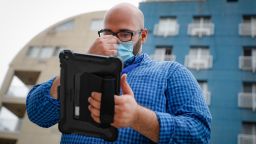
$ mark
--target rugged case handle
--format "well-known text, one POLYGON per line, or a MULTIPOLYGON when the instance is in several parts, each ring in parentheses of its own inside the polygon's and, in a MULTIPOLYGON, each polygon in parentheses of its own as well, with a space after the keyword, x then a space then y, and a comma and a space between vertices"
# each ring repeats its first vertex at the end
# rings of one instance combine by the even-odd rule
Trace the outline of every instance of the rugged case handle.
POLYGON ((101 103, 100 116, 101 126, 104 127, 109 127, 112 122, 113 122, 114 112, 114 103, 115 85, 115 79, 113 78, 105 78, 103 79, 102 92, 101 103))

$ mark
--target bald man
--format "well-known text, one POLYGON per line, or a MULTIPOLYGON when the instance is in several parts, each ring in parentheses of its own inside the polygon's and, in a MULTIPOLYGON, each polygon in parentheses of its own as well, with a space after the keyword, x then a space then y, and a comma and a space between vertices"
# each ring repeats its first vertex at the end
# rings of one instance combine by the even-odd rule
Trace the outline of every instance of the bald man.
MULTIPOLYGON (((146 40, 148 32, 144 27, 144 17, 142 12, 137 8, 132 5, 125 3, 121 3, 110 9, 106 14, 104 20, 104 28, 98 32, 99 36, 89 49, 88 53, 109 56, 117 56, 124 62, 124 68, 120 83, 122 92, 121 96, 114 95, 115 109, 114 120, 111 125, 119 129, 119 135, 116 143, 138 143, 142 144, 149 143, 193 143, 198 144, 205 143, 209 143, 210 135, 210 127, 211 117, 207 105, 205 104, 201 89, 192 75, 184 66, 175 62, 160 62, 152 61, 147 54, 142 52, 142 45, 146 40)), ((59 84, 59 77, 58 77, 33 88, 28 95, 27 100, 27 110, 30 120, 42 127, 49 127, 55 124, 59 121, 59 102, 57 99, 57 87, 59 84), (41 113, 41 115, 35 115, 35 113, 41 113)), ((61 143, 109 143, 101 139, 72 134, 62 134, 61 143)), ((101 93, 93 92, 88 100, 91 116, 95 122, 100 123, 100 113, 101 93)))

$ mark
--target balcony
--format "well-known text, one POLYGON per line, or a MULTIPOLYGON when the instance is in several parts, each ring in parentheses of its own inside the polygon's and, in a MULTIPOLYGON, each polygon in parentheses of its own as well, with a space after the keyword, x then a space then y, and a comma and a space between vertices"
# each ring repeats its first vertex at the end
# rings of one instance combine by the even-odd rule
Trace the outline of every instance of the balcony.
POLYGON ((2 101, 3 105, 16 115, 21 118, 24 116, 26 108, 25 109, 25 105, 26 97, 29 91, 32 87, 32 85, 26 85, 22 84, 24 85, 10 85, 10 86, 6 94, 2 97, 2 101))
POLYGON ((240 56, 239 59, 239 68, 243 70, 247 70, 251 71, 256 72, 256 57, 248 56, 240 56))
POLYGON ((179 29, 179 24, 175 23, 177 24, 171 25, 167 28, 165 27, 161 27, 160 24, 156 24, 154 27, 154 31, 153 34, 157 36, 164 36, 162 37, 173 36, 178 35, 179 29))
POLYGON ((6 107, 1 107, 0 114, 0 143, 9 143, 7 144, 15 143, 18 138, 18 135, 20 131, 21 127, 22 120, 18 118, 12 113, 5 108, 6 107))
POLYGON ((214 24, 212 23, 192 23, 188 25, 188 35, 194 36, 198 36, 200 37, 205 36, 209 36, 214 34, 214 24))
POLYGON ((29 91, 33 86, 34 85, 28 85, 24 86, 26 85, 22 86, 16 85, 11 85, 9 88, 8 93, 7 91, 6 96, 11 97, 16 97, 25 98, 27 95, 29 91))
POLYGON ((211 93, 207 90, 203 90, 203 94, 205 99, 206 104, 209 106, 211 102, 211 93))
MULTIPOLYGON (((16 134, 16 133, 20 131, 21 125, 21 120, 19 119, 12 119, 4 118, 0 118, 0 133, 1 133, 0 135, 4 135, 2 134, 5 133, 5 135, 12 134, 12 136, 16 134)), ((8 138, 14 138, 12 137, 5 137, 8 138)))
POLYGON ((212 56, 209 55, 203 56, 198 57, 197 55, 188 55, 186 56, 185 57, 185 66, 186 66, 191 69, 197 69, 195 70, 204 69, 208 69, 212 67, 212 56))
POLYGON ((256 93, 239 93, 238 96, 238 106, 242 108, 249 108, 253 110, 256 110, 256 93))
POLYGON ((153 54, 155 55, 151 55, 151 57, 153 60, 160 61, 175 61, 176 57, 175 55, 161 55, 153 54))
POLYGON ((250 36, 254 38, 256 35, 256 19, 255 22, 248 22, 240 23, 239 26, 239 34, 243 36, 250 36))
POLYGON ((239 134, 238 137, 238 144, 255 144, 256 142, 256 135, 250 134, 239 134))

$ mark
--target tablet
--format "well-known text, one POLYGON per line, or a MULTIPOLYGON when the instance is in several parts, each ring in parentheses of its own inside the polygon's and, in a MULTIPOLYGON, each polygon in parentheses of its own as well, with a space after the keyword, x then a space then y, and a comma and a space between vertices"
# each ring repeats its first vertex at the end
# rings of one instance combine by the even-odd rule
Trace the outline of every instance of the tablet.
POLYGON ((114 57, 108 57, 96 55, 82 54, 74 53, 69 50, 64 50, 59 54, 61 72, 60 85, 58 89, 58 97, 60 101, 61 106, 60 107, 61 109, 59 125, 59 130, 63 133, 70 134, 72 133, 79 134, 101 138, 108 141, 115 141, 118 135, 118 129, 109 125, 113 122, 114 112, 114 95, 120 95, 120 79, 123 65, 121 59, 114 57), (102 96, 100 114, 100 124, 97 123, 91 118, 91 114, 88 108, 88 99, 92 91, 101 92, 102 96))

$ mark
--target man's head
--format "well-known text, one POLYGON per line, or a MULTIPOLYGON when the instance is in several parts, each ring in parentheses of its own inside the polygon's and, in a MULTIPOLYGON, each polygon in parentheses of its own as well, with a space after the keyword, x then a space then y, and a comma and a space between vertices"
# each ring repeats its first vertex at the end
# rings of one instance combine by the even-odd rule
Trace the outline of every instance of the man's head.
POLYGON ((135 55, 141 52, 141 45, 145 42, 147 35, 147 31, 144 27, 144 16, 142 12, 136 7, 128 3, 122 3, 113 7, 106 13, 104 21, 104 29, 106 29, 110 30, 115 33, 120 31, 127 30, 133 32, 132 40, 134 44, 133 52, 134 54, 135 55))

